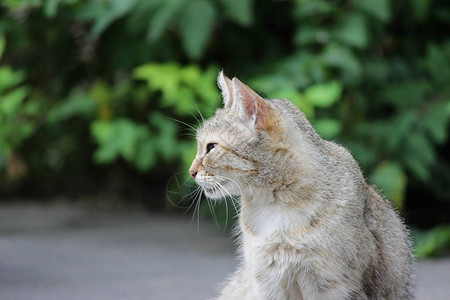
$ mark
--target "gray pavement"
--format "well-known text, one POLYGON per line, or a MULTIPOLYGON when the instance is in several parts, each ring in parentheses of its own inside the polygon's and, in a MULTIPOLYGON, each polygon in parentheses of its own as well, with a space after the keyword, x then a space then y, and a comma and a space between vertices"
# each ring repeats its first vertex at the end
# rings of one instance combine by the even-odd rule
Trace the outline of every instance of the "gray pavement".
MULTIPOLYGON (((0 207, 0 299, 22 300, 59 299, 69 300, 82 299, 156 299, 209 299, 215 296, 220 283, 236 266, 233 250, 233 241, 208 221, 200 220, 199 229, 195 221, 192 225, 190 216, 165 216, 138 212, 128 213, 94 212, 66 206, 9 205, 0 207)), ((419 261, 418 269, 417 300, 450 300, 450 259, 419 261)))

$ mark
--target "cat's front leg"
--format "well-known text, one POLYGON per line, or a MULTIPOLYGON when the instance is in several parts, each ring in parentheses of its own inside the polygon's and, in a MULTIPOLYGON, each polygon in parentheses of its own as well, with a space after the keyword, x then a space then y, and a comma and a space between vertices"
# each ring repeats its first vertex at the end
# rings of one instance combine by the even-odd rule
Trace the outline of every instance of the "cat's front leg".
POLYGON ((278 299, 303 300, 302 294, 299 287, 294 279, 295 277, 295 269, 288 265, 280 265, 273 262, 268 265, 259 265, 254 268, 252 284, 253 294, 255 294, 257 299, 280 300, 278 299))
POLYGON ((252 281, 249 275, 250 273, 242 267, 235 272, 228 280, 224 286, 221 290, 219 295, 218 300, 237 300, 244 299, 255 300, 260 299, 256 297, 256 296, 252 287, 252 281))
POLYGON ((287 286, 280 287, 280 285, 284 285, 284 283, 277 280, 269 281, 261 281, 255 280, 253 283, 253 295, 256 295, 251 299, 258 299, 277 300, 281 299, 286 300, 303 300, 302 294, 298 288, 296 289, 292 287, 285 287, 287 286))
POLYGON ((314 299, 333 300, 337 299, 368 300, 368 299, 362 287, 351 280, 349 274, 350 270, 343 269, 343 272, 339 273, 335 273, 323 265, 317 266, 311 265, 306 268, 301 268, 299 274, 296 278, 297 283, 300 288, 304 299, 314 299))

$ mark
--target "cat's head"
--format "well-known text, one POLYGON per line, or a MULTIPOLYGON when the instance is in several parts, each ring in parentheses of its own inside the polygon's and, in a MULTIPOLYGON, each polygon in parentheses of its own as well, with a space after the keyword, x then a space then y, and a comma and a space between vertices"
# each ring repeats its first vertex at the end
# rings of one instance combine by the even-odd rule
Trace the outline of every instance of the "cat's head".
POLYGON ((204 122, 197 132, 197 153, 189 171, 191 175, 202 188, 208 198, 221 198, 231 195, 239 195, 265 185, 277 184, 281 179, 282 169, 288 168, 286 161, 291 153, 287 151, 291 134, 289 134, 289 113, 277 108, 273 100, 269 101, 264 99, 237 78, 229 79, 221 72, 218 77, 218 84, 222 92, 224 107, 217 110, 215 115, 204 122))

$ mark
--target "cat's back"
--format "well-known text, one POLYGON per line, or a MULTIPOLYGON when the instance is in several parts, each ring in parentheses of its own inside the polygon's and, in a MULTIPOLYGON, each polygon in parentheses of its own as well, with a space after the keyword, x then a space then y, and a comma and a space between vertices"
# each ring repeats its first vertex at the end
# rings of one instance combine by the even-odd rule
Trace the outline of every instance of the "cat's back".
POLYGON ((411 249, 412 249, 407 228, 402 221, 400 217, 389 201, 384 197, 372 186, 366 184, 367 196, 364 208, 364 219, 367 227, 373 236, 376 242, 376 256, 371 268, 367 272, 365 279, 365 284, 369 294, 372 298, 403 299, 412 299, 414 275, 414 258, 411 249))
POLYGON ((317 161, 316 168, 321 166, 330 180, 328 184, 333 186, 337 198, 347 199, 349 205, 343 207, 346 221, 354 220, 353 224, 348 223, 344 226, 360 232, 354 236, 361 236, 361 241, 365 240, 364 236, 370 235, 367 240, 375 241, 375 253, 369 255, 373 260, 364 277, 364 287, 370 299, 410 299, 412 294, 414 261, 408 231, 402 220, 388 199, 384 198, 375 188, 365 182, 364 177, 358 164, 349 151, 336 143, 324 140, 317 134, 302 112, 288 100, 282 99, 271 99, 270 103, 274 105, 279 112, 295 126, 295 130, 302 132, 308 141, 314 145, 317 161), (357 217, 362 215, 363 219, 360 223, 357 217), (366 229, 359 228, 363 223, 366 229))

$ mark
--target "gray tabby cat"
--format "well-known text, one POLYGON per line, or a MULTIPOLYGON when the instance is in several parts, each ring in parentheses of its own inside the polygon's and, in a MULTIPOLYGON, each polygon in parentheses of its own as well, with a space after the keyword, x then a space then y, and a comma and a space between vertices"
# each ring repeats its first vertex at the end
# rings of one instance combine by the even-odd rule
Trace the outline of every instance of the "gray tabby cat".
POLYGON ((226 195, 239 195, 241 205, 239 223, 242 260, 239 268, 229 279, 220 294, 220 299, 412 299, 413 258, 407 230, 390 203, 366 182, 357 163, 346 149, 334 143, 322 139, 308 122, 304 114, 289 101, 284 99, 273 99, 265 100, 236 78, 232 80, 219 73, 218 84, 222 91, 224 106, 197 130, 198 151, 189 173, 203 189, 206 196, 215 199, 222 198, 226 195))

